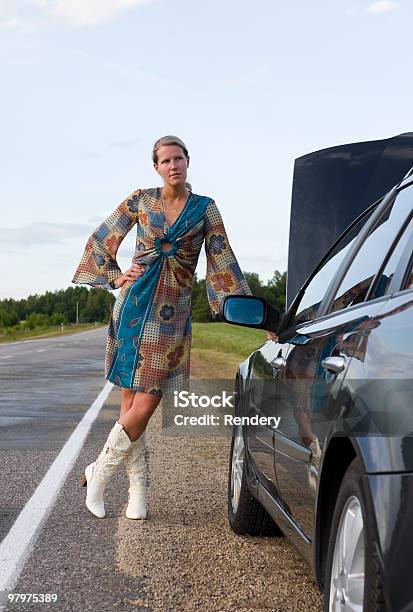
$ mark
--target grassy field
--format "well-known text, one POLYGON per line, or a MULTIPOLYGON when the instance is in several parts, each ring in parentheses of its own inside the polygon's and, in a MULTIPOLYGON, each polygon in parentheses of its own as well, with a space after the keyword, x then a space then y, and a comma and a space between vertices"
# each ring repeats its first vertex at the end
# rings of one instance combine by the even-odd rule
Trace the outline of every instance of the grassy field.
POLYGON ((258 330, 240 326, 230 325, 226 323, 193 323, 193 348, 202 349, 212 349, 220 352, 236 354, 240 358, 244 358, 259 346, 265 342, 266 336, 266 332, 262 330, 258 330))
POLYGON ((248 357, 253 351, 264 343, 266 339, 266 331, 256 330, 240 326, 235 326, 224 323, 193 323, 191 362, 191 376, 195 378, 223 378, 232 379, 236 373, 238 365, 248 357))
MULTIPOLYGON (((87 323, 75 325, 77 324, 64 325, 63 333, 60 325, 45 327, 40 327, 11 334, 0 335, 0 343, 4 343, 27 339, 33 339, 64 335, 96 328, 100 326, 93 323, 87 323)), ((104 327, 108 327, 106 323, 104 327)))

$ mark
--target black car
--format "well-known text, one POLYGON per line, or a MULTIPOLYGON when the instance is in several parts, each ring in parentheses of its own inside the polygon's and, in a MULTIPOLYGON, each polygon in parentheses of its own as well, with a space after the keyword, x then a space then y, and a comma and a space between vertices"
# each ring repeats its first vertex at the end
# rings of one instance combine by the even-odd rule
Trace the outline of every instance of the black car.
POLYGON ((227 296, 221 303, 221 317, 229 323, 272 330, 279 337, 266 342, 239 366, 236 382, 236 414, 241 417, 232 437, 228 491, 229 524, 236 533, 256 535, 285 534, 311 565, 319 587, 323 590, 325 611, 413 610, 413 246, 413 171, 359 215, 335 241, 282 315, 263 299, 253 296, 227 296), (259 415, 259 424, 250 424, 251 417, 259 415))

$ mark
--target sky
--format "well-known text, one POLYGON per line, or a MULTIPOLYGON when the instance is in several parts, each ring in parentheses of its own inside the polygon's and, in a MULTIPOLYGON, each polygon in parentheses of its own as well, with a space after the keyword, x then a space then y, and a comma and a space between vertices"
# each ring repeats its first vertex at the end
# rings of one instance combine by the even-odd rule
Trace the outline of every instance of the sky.
MULTIPOLYGON (((413 20, 413 0, 308 1, 282 2, 271 0, 211 0, 207 2, 154 0, 0 0, 0 171, 0 262, 1 270, 0 299, 15 298, 68 288, 90 233, 135 189, 162 185, 150 161, 154 141, 165 134, 176 134, 186 142, 191 158, 188 177, 195 193, 212 196, 221 211, 229 239, 242 270, 258 273, 264 282, 287 267, 289 220, 294 159, 306 153, 338 144, 385 138, 413 130, 410 25, 413 20)), ((119 248, 117 261, 123 271, 130 266, 136 238, 132 229, 119 248)), ((203 250, 197 268, 198 277, 205 277, 205 258, 203 250)))

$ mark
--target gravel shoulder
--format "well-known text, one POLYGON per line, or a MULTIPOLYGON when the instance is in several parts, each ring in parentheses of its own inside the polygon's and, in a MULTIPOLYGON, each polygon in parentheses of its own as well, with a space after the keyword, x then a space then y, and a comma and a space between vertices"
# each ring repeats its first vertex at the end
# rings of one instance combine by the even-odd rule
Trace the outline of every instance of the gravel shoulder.
MULTIPOLYGON (((147 442, 149 453, 150 489, 148 507, 148 521, 126 521, 120 517, 117 526, 116 568, 119 572, 131 578, 144 579, 146 595, 128 603, 154 610, 232 610, 317 611, 322 609, 322 599, 306 563, 285 538, 262 538, 236 535, 229 528, 226 509, 228 463, 230 440, 226 438, 214 438, 168 437, 162 433, 162 417, 160 407, 153 416, 147 428, 147 442)), ((200 359, 201 354, 192 354, 192 376, 228 376, 228 371, 223 372, 221 362, 214 370, 209 359, 207 364, 200 359)))

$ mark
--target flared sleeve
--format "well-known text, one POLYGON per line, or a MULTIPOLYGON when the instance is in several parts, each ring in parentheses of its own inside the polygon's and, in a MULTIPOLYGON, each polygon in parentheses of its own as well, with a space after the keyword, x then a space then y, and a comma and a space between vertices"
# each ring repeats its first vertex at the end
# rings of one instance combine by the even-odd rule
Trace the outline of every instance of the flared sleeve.
POLYGON ((138 220, 138 206, 140 190, 136 190, 118 205, 115 211, 100 224, 88 239, 82 257, 71 282, 77 284, 87 284, 97 288, 115 289, 113 281, 123 274, 116 260, 116 254, 120 245, 124 238, 138 220))
POLYGON ((221 215, 214 200, 211 200, 207 206, 205 213, 204 229, 205 235, 205 249, 207 262, 206 279, 206 286, 209 305, 213 315, 218 315, 221 300, 227 295, 234 294, 238 294, 253 295, 242 272, 230 245, 223 222, 221 215))

